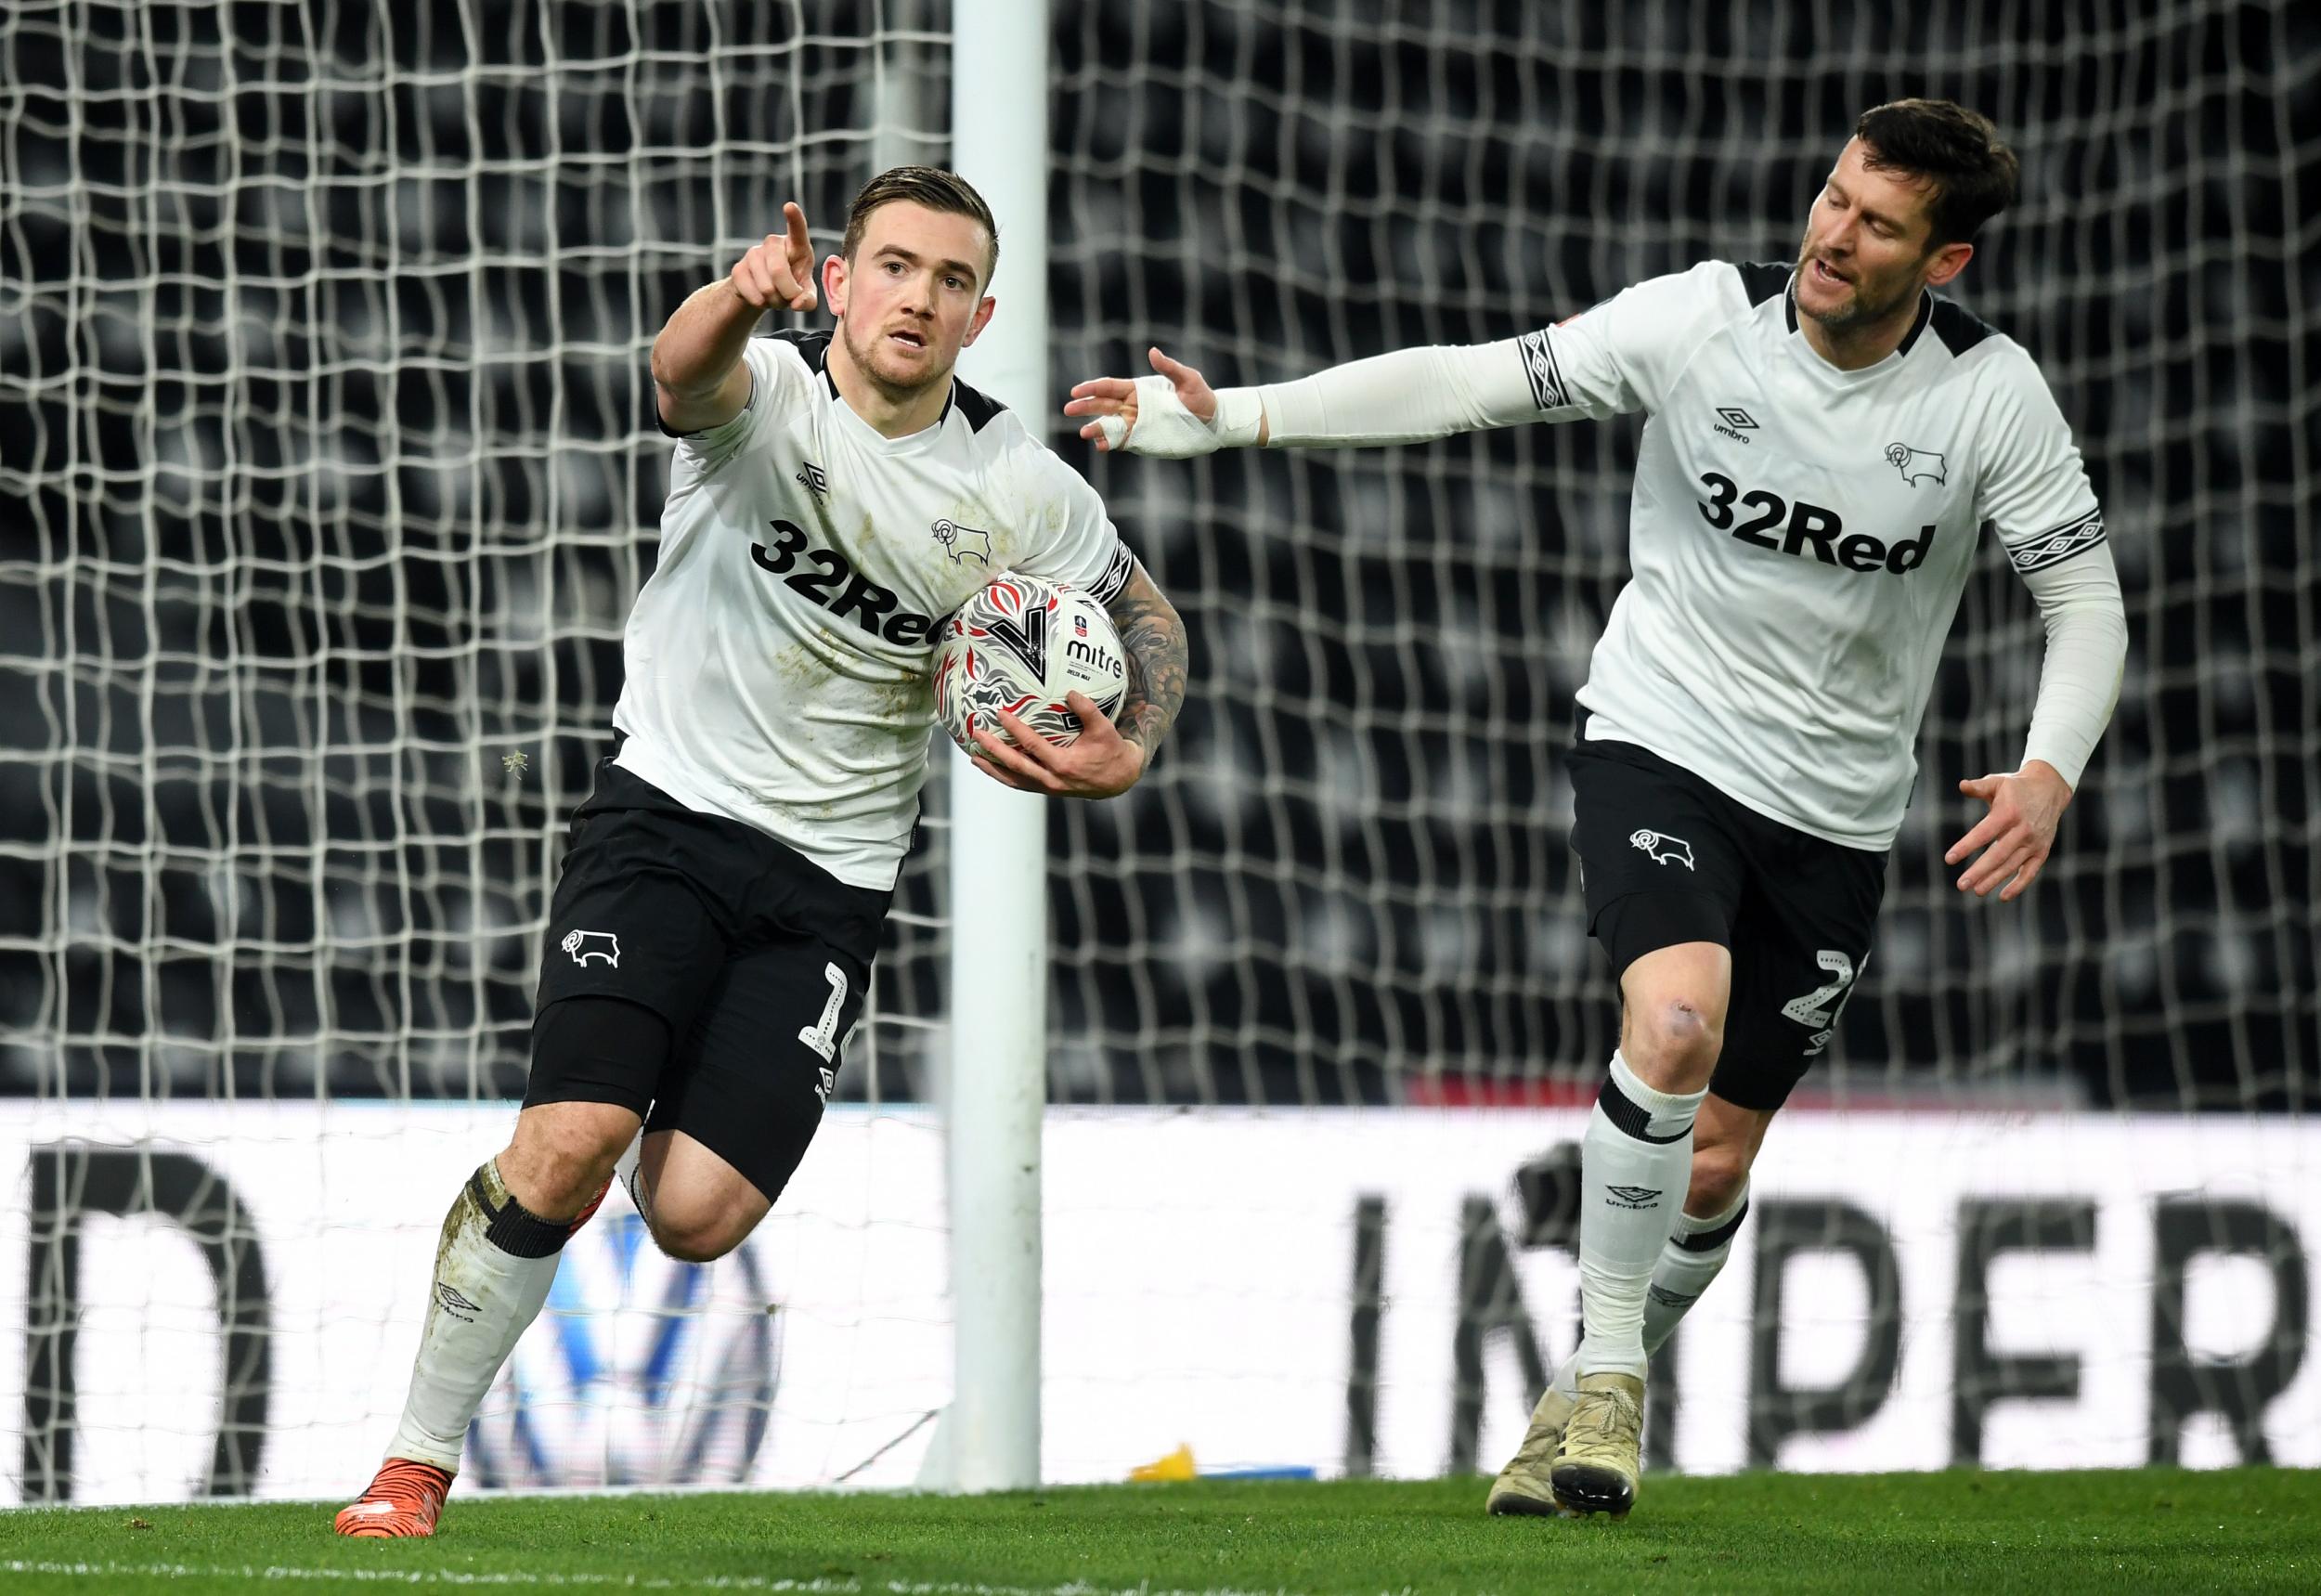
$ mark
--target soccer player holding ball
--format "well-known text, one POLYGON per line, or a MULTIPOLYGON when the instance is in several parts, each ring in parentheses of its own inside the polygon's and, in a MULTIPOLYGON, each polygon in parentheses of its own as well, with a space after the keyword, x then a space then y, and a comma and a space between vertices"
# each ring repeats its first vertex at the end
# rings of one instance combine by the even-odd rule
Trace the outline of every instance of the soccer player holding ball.
POLYGON ((1582 1342, 1537 1406, 1526 1437, 1487 1497, 1492 1512, 1626 1512, 1634 1502, 1646 1362, 1720 1269, 1746 1212, 1748 1174, 1774 1113, 1829 1040, 1869 954, 1887 861, 1917 773, 1913 746, 1982 526, 1989 523, 2042 612, 2048 647, 2021 766, 1957 784, 1989 810, 1948 851, 1961 889, 2012 902, 2031 886, 2118 694, 2127 628, 2104 522, 2069 431, 2031 357, 2016 343, 1934 293, 1968 266, 1978 227, 2015 198, 2017 162, 1986 119, 1946 101, 1901 100, 1865 112, 1811 206, 1796 262, 1770 266, 1713 262, 1638 284, 1565 323, 1480 347, 1401 350, 1279 385, 1219 391, 1155 348, 1155 377, 1083 382, 1065 409, 1102 448, 1178 458, 1232 446, 1383 446, 1492 426, 1646 411, 1631 517, 1632 574, 1594 651, 1571 769, 1586 911, 1622 990, 1621 1038, 1583 1142, 1582 1342))
POLYGON ((1059 746, 1001 708, 973 729, 978 768, 1014 787, 1062 796, 1109 798, 1135 784, 1182 704, 1187 655, 1182 622, 1115 532, 1096 492, 1005 408, 953 377, 953 363, 992 317, 998 228, 981 196, 955 174, 911 165, 876 176, 853 200, 840 253, 816 267, 801 209, 670 317, 651 355, 660 422, 678 440, 657 568, 636 600, 625 631, 626 682, 613 719, 623 739, 576 816, 543 950, 528 1092, 510 1147, 471 1174, 447 1217, 411 1389, 383 1469, 335 1527, 353 1536, 431 1536, 479 1402, 548 1294, 562 1247, 592 1213, 642 1128, 629 1187, 658 1246, 695 1263, 731 1252, 764 1216, 806 1152, 859 1014, 897 875, 914 832, 930 745, 932 662, 944 618, 1010 570, 1034 593, 1060 583, 1098 603, 1117 631, 1127 686, 1115 716, 1074 692, 1077 737, 1059 746), (766 310, 812 311, 826 294, 836 329, 751 336, 766 310))

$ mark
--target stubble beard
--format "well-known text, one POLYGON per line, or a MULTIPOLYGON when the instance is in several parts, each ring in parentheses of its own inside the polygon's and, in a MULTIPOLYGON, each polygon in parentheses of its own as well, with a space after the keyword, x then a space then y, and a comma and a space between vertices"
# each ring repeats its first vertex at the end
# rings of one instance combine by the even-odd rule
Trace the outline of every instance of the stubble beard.
MULTIPOLYGON (((951 364, 944 363, 922 375, 899 377, 883 364, 888 354, 883 332, 875 335, 867 344, 857 341, 849 318, 840 318, 839 335, 844 341, 856 370, 863 373, 886 401, 901 406, 951 378, 951 364)), ((931 337, 927 347, 933 348, 931 337)))
MULTIPOLYGON (((1923 284, 1910 282, 1881 302, 1873 304, 1865 295, 1859 278, 1847 285, 1850 291, 1849 302, 1834 311, 1814 311, 1799 297, 1796 302, 1796 309, 1821 325, 1829 333, 1840 336, 1878 322, 1893 313, 1907 301, 1914 300, 1923 290, 1923 284)), ((1796 270, 1801 280, 1815 258, 1809 243, 1801 243, 1796 270)))

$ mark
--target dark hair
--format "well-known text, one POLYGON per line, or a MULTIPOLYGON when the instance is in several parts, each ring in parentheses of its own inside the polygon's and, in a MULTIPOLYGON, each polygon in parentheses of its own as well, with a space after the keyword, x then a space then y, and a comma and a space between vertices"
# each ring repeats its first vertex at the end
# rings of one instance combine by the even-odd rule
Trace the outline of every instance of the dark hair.
POLYGON ((966 179, 950 171, 916 164, 894 167, 874 177, 857 193, 850 206, 840 253, 850 266, 871 214, 885 203, 910 201, 934 211, 968 216, 982 227, 989 241, 982 285, 988 286, 995 271, 999 252, 998 227, 986 201, 966 179))
POLYGON ((2018 163, 2016 154, 2000 140, 1994 123, 1981 115, 1948 100, 1907 98, 1874 107, 1861 115, 1854 132, 1864 147, 1865 165, 1874 170, 1892 170, 1924 179, 1933 189, 1926 207, 1932 229, 1929 247, 1971 240, 1981 226, 2014 201, 2017 194, 2018 163))

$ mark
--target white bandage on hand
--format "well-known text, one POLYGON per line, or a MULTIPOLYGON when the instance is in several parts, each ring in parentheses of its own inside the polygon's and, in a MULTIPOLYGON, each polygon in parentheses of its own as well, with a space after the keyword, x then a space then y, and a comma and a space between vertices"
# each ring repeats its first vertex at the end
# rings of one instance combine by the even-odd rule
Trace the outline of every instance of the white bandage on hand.
POLYGON ((1264 415, 1262 405, 1254 390, 1231 388, 1217 391, 1218 411, 1211 421, 1202 422, 1178 397, 1171 379, 1158 374, 1135 379, 1136 412, 1133 428, 1117 415, 1097 418, 1107 448, 1158 458, 1183 459, 1208 454, 1221 448, 1256 445, 1264 415))

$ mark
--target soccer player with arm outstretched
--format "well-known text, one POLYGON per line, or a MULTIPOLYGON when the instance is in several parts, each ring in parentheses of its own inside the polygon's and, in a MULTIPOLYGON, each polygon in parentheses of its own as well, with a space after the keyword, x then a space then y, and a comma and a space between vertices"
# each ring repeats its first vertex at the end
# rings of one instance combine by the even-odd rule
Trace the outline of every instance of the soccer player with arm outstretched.
POLYGON ((1226 447, 1391 445, 1511 423, 1646 412, 1630 513, 1632 572, 1593 655, 1571 768, 1586 913, 1621 987, 1621 1037, 1583 1144, 1582 1343, 1538 1403, 1524 1444, 1489 1492, 1493 1512, 1626 1512, 1634 1500, 1646 1361, 1720 1268, 1745 1213, 1748 1174, 1772 1116, 1830 1038, 1870 951, 1887 857, 1913 786, 1915 736, 1982 527, 1990 525, 2041 608, 2047 638, 2041 682, 2020 767, 1958 782, 1988 811, 1948 851, 1962 890, 2014 901, 2034 882, 2117 696, 2127 629, 2103 519, 2070 433, 2029 353, 1936 293, 1974 256, 1977 229, 2014 199, 2017 163, 1986 119, 1945 101, 1902 100, 1865 112, 1812 205, 1793 264, 1711 263, 1635 285, 1569 322, 1479 347, 1401 350, 1277 385, 1220 391, 1155 348, 1153 377, 1083 382, 1066 407, 1099 448, 1179 458, 1226 447))
POLYGON ((597 1207, 619 1162, 654 1239, 671 1257, 706 1263, 736 1248, 770 1210, 813 1137, 866 992, 896 876, 914 832, 933 721, 930 668, 939 621, 1005 568, 1077 585, 1099 598, 1118 624, 1131 671, 1117 722, 1075 694, 1083 734, 1059 749, 1003 717, 1018 747, 982 732, 979 768, 1010 785, 1066 797, 1108 798, 1134 785, 1173 720, 1185 690, 1186 639, 1178 617, 1118 536, 1095 491, 1005 408, 953 377, 954 360, 992 317, 998 229, 980 195, 953 173, 902 166, 873 179, 853 200, 841 250, 819 267, 836 328, 753 336, 767 309, 817 307, 815 260, 801 210, 671 315, 651 354, 659 420, 677 442, 657 566, 626 624, 618 746, 575 817, 542 954, 527 1094, 509 1147, 471 1174, 446 1218, 409 1395, 380 1474, 335 1523, 341 1535, 431 1536, 478 1404, 548 1293, 561 1249, 597 1207))

